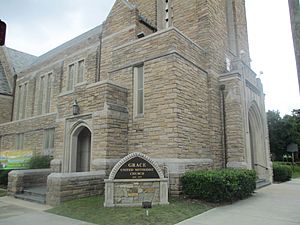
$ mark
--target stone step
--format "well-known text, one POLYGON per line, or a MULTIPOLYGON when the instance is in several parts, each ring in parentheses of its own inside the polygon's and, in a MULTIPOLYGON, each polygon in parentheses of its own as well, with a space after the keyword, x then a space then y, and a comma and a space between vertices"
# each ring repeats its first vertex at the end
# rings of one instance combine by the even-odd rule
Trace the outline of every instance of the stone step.
POLYGON ((24 194, 17 194, 14 196, 15 198, 23 200, 37 203, 44 204, 46 203, 46 198, 42 196, 37 196, 26 193, 27 194, 22 193, 24 194))
POLYGON ((38 203, 43 204, 47 203, 46 202, 46 192, 47 188, 44 186, 40 187, 35 187, 24 189, 23 193, 17 194, 16 193, 15 198, 21 199, 24 200, 38 203))
POLYGON ((43 186, 39 187, 35 187, 29 188, 24 189, 23 193, 26 194, 30 195, 37 196, 45 197, 46 195, 46 193, 47 187, 43 186))
POLYGON ((259 189, 265 187, 272 184, 271 183, 271 182, 268 181, 264 179, 260 179, 256 181, 256 189, 259 189))

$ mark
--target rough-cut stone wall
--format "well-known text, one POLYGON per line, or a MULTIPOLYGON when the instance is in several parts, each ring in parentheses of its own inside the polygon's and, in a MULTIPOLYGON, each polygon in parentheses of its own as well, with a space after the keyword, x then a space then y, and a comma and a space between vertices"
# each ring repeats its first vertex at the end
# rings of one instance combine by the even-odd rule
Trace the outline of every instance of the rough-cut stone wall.
POLYGON ((112 49, 117 46, 121 45, 130 41, 136 39, 136 29, 137 17, 138 13, 137 9, 128 4, 129 3, 125 4, 123 0, 117 0, 114 5, 103 26, 102 41, 101 49, 100 80, 108 80, 108 73, 111 69, 112 61, 111 53, 112 55, 112 49))
POLYGON ((156 0, 147 1, 143 0, 129 0, 129 2, 133 4, 138 9, 140 14, 148 20, 151 24, 156 26, 157 22, 157 13, 156 11, 157 7, 156 0))
MULTIPOLYGON (((114 49, 113 57, 114 67, 116 70, 110 73, 110 78, 118 83, 122 83, 129 91, 128 97, 129 121, 129 129, 128 133, 129 141, 129 152, 140 151, 153 157, 169 158, 172 157, 177 158, 181 151, 181 140, 179 139, 178 118, 186 115, 179 115, 184 105, 178 110, 178 101, 184 101, 189 98, 194 94, 200 94, 204 97, 197 99, 198 102, 192 103, 194 112, 198 110, 197 115, 203 113, 201 110, 207 109, 205 98, 207 98, 207 91, 205 90, 206 80, 206 74, 201 69, 194 66, 193 62, 205 65, 205 61, 199 60, 204 58, 201 53, 202 49, 195 45, 184 36, 176 30, 170 30, 157 33, 140 40, 136 41, 130 45, 127 44, 114 49), (145 82, 144 86, 145 96, 145 113, 143 118, 134 118, 133 113, 133 73, 132 66, 144 61, 144 66, 145 82), (189 80, 189 85, 194 77, 197 81, 198 86, 191 86, 187 87, 184 81, 189 80), (173 44, 163 41, 165 38, 174 40, 173 44), (180 69, 181 64, 186 65, 186 69, 180 69), (176 42, 176 52, 175 54, 173 46, 176 42), (189 61, 182 60, 186 57, 189 61), (187 93, 191 91, 191 88, 194 93, 187 93), (182 100, 179 99, 181 92, 182 100), (176 54, 181 54, 177 58, 176 54), (164 43, 159 45, 156 43, 164 43), (185 50, 189 47, 189 51, 185 50), (184 91, 181 87, 185 87, 184 91)), ((193 145, 196 146, 196 137, 198 134, 194 134, 193 145)), ((204 122, 202 126, 207 127, 207 123, 204 122)), ((201 134, 205 135, 204 129, 201 134)), ((188 136, 188 132, 184 135, 188 136)), ((199 149, 195 152, 199 153, 199 149)))
POLYGON ((244 108, 242 94, 243 96, 243 91, 242 86, 243 86, 240 74, 233 74, 230 80, 229 77, 226 81, 222 82, 225 86, 225 90, 224 93, 225 97, 226 125, 227 136, 228 158, 228 163, 235 162, 245 162, 245 148, 246 144, 245 141, 244 112, 245 114, 244 108))
POLYGON ((47 181, 47 178, 50 173, 50 169, 36 169, 34 170, 16 170, 9 172, 8 179, 8 187, 7 187, 9 196, 10 195, 12 195, 23 192, 24 188, 36 187, 46 185, 47 181))
POLYGON ((114 190, 115 188, 114 202, 117 206, 119 204, 122 205, 126 205, 139 204, 142 202, 148 202, 159 203, 160 201, 160 183, 158 182, 139 182, 131 183, 133 182, 130 182, 126 183, 115 183, 115 185, 114 190))
POLYGON ((1 104, 0 113, 0 124, 6 123, 10 121, 11 121, 12 106, 13 98, 12 96, 1 95, 0 93, 0 106, 1 104))
POLYGON ((89 85, 85 88, 77 89, 71 94, 61 95, 59 99, 57 125, 55 139, 55 158, 63 159, 65 153, 71 147, 67 147, 72 129, 82 122, 88 122, 89 128, 92 134, 92 141, 91 145, 92 156, 91 161, 93 170, 106 169, 106 162, 101 160, 112 158, 119 158, 125 156, 127 153, 127 129, 128 125, 127 108, 127 89, 115 84, 110 81, 102 81, 97 83, 89 85), (73 103, 75 97, 80 107, 80 115, 72 116, 72 107, 70 107, 73 103), (65 133, 67 133, 68 137, 65 137, 65 133))
POLYGON ((239 52, 238 52, 240 55, 241 51, 243 51, 242 58, 247 65, 250 66, 250 61, 251 63, 249 48, 248 37, 247 24, 246 11, 245 4, 245 0, 235 0, 234 4, 235 8, 236 23, 237 35, 237 44, 239 52))
POLYGON ((63 202, 75 199, 91 196, 98 195, 103 193, 104 185, 104 180, 105 174, 102 172, 99 171, 95 172, 73 173, 53 173, 48 176, 47 183, 47 188, 46 203, 50 205, 57 205, 63 202))
POLYGON ((0 47, 0 62, 2 66, 4 72, 6 76, 6 78, 10 86, 11 92, 12 92, 14 80, 13 75, 14 77, 14 73, 12 65, 10 63, 6 47, 4 46, 5 47, 0 47))
POLYGON ((198 67, 178 57, 174 65, 174 69, 172 72, 176 74, 177 92, 176 100, 177 105, 174 111, 176 112, 178 120, 177 128, 179 136, 178 145, 181 150, 177 156, 179 158, 211 158, 211 154, 209 148, 209 137, 208 110, 207 73, 203 71, 198 67), (197 95, 197 98, 193 97, 197 95))
POLYGON ((190 38, 196 43, 200 45, 205 48, 207 47, 208 35, 208 28, 209 28, 207 20, 207 1, 202 1, 188 0, 184 1, 178 0, 172 0, 174 18, 173 19, 173 25, 190 38))
POLYGON ((47 114, 49 115, 34 117, 28 119, 2 124, 0 126, 0 135, 2 138, 1 150, 15 150, 16 134, 20 133, 24 133, 24 149, 31 150, 35 153, 42 153, 43 145, 44 129, 55 128, 56 124, 55 122, 56 116, 55 114, 47 114))
POLYGON ((0 77, 0 81, 1 85, 5 83, 5 87, 8 81, 8 86, 5 88, 9 88, 4 93, 0 93, 0 124, 5 123, 11 121, 11 117, 12 109, 13 97, 9 94, 12 94, 13 90, 13 73, 12 68, 8 61, 7 55, 5 47, 0 47, 0 69, 1 69, 0 73, 4 73, 3 74, 4 77, 0 77))

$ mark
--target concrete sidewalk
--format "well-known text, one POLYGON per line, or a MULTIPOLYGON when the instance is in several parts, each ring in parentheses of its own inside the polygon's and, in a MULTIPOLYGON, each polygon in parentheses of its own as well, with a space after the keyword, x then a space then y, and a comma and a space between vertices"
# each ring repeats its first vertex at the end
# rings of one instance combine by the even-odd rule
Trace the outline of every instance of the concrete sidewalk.
POLYGON ((52 214, 43 211, 51 208, 51 207, 39 204, 28 202, 10 197, 0 197, 0 225, 93 225, 93 224, 73 219, 52 214))
POLYGON ((238 202, 231 205, 216 208, 194 217, 177 224, 175 225, 300 225, 300 179, 295 179, 289 182, 278 184, 274 184, 256 191, 253 197, 238 202))

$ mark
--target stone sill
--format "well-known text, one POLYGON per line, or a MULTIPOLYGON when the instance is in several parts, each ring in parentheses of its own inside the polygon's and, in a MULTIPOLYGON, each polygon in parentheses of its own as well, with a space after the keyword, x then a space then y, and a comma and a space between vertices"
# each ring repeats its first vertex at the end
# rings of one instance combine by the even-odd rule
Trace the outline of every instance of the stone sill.
POLYGON ((10 121, 10 122, 0 124, 0 126, 2 126, 10 124, 22 122, 31 120, 38 119, 43 117, 47 117, 52 116, 57 114, 57 112, 51 112, 49 113, 40 115, 29 117, 23 119, 10 121))

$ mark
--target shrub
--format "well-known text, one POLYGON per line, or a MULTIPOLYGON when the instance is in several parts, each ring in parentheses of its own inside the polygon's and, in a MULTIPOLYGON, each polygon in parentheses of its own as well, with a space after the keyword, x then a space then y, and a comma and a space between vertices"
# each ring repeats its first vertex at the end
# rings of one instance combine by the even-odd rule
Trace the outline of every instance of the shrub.
POLYGON ((12 170, 0 170, 0 186, 4 186, 6 187, 8 183, 8 173, 12 170))
POLYGON ((193 198, 198 198, 207 201, 216 203, 225 202, 232 202, 232 201, 245 198, 251 195, 254 191, 256 187, 256 175, 255 171, 251 170, 239 169, 227 169, 223 170, 199 171, 190 171, 185 173, 181 179, 183 187, 183 193, 193 198))
POLYGON ((292 175, 292 170, 290 166, 286 165, 281 165, 277 163, 273 163, 273 177, 274 181, 281 182, 289 181, 291 179, 292 175))
POLYGON ((53 158, 52 156, 46 156, 36 155, 38 156, 34 156, 29 160, 28 165, 29 163, 29 168, 32 169, 37 169, 50 168, 50 163, 53 158))

